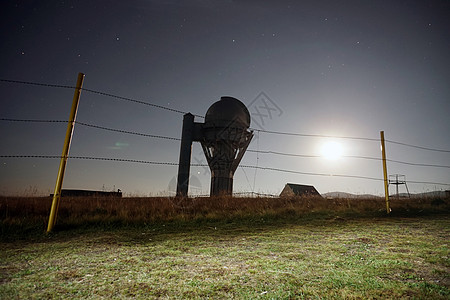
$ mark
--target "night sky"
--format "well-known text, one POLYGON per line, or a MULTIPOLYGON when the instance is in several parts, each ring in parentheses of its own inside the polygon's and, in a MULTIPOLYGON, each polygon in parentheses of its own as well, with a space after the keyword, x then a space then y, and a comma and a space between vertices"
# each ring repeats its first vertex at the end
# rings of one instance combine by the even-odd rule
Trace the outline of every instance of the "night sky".
MULTIPOLYGON (((383 129, 387 140, 446 151, 432 151, 391 143, 386 145, 388 159, 411 163, 442 166, 434 167, 388 162, 388 174, 405 174, 409 190, 414 193, 450 189, 450 1, 231 1, 207 0, 185 1, 130 0, 124 1, 1 1, 1 38, 0 79, 75 86, 78 72, 85 73, 84 88, 146 102, 203 116, 210 105, 224 96, 236 97, 246 104, 252 116, 251 128, 269 131, 378 139, 383 129), (442 183, 449 185, 416 183, 412 181, 442 183)), ((255 130, 255 136, 248 149, 302 155, 321 156, 323 145, 332 140, 342 146, 342 156, 333 160, 323 157, 306 157, 247 152, 240 164, 319 174, 338 174, 383 179, 382 165, 379 160, 344 156, 381 158, 380 141, 271 134, 255 130)), ((173 190, 178 166, 76 159, 69 159, 63 188, 104 190, 121 189, 126 196, 169 195, 173 190)), ((81 95, 77 121, 104 127, 155 135, 180 138, 183 114, 84 91, 81 95)), ((178 162, 180 142, 107 131, 75 124, 70 156, 105 157, 160 162, 178 162)), ((362 194, 384 194, 383 182, 368 179, 300 174, 249 168, 237 168, 233 192, 254 192, 278 194, 287 182, 314 185, 320 193, 339 191, 362 194)), ((0 118, 52 120, 68 120, 74 89, 0 82, 1 100, 0 118)), ((67 124, 0 121, 1 155, 61 155, 67 124)), ((31 158, 0 158, 0 195, 46 195, 53 192, 59 164, 59 159, 31 158)), ((206 167, 192 167, 194 194, 209 194, 210 173, 206 167)), ((192 163, 207 163, 200 146, 197 142, 193 147, 192 163)))

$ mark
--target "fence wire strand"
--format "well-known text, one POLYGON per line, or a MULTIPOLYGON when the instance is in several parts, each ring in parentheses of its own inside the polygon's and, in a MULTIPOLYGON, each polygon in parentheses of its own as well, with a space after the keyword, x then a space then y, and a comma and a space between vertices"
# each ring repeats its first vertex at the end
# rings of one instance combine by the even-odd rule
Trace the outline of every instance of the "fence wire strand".
MULTIPOLYGON (((374 177, 352 175, 305 172, 269 167, 245 165, 240 165, 239 167, 259 170, 263 170, 280 172, 303 175, 354 178, 379 181, 383 181, 383 179, 374 177)), ((82 88, 82 91, 127 102, 148 106, 180 114, 185 114, 186 112, 176 109, 133 98, 125 97, 90 89, 82 88)), ((263 130, 250 128, 255 132, 260 133, 301 137, 330 138, 358 140, 366 141, 379 142, 379 139, 373 138, 346 136, 338 136, 289 132, 263 130)), ((163 165, 178 166, 179 163, 150 161, 131 159, 79 156, 70 156, 66 158, 75 159, 90 160, 111 161, 159 165, 163 165)), ((119 129, 115 129, 83 122, 75 121, 79 125, 87 127, 109 131, 146 137, 180 141, 180 138, 149 134, 119 129)), ((6 79, 0 79, 0 82, 57 88, 70 89, 77 89, 73 86, 25 81, 6 79)), ((440 149, 415 145, 391 140, 386 140, 387 143, 429 151, 445 153, 450 153, 450 150, 440 149)), ((289 156, 292 157, 317 158, 322 156, 316 155, 294 154, 265 150, 253 150, 249 149, 248 152, 289 156)), ((66 123, 69 121, 57 120, 0 118, 1 121, 20 122, 49 123, 66 123)), ((39 158, 60 159, 62 156, 42 155, 0 155, 1 158, 39 158)), ((442 165, 414 163, 396 160, 386 159, 389 162, 414 166, 444 168, 450 168, 448 165, 442 165)), ((342 156, 345 158, 354 158, 380 161, 381 158, 362 156, 342 156)), ((445 183, 418 181, 408 181, 408 183, 414 183, 444 185, 450 185, 445 183)), ((194 167, 204 167, 209 165, 201 164, 190 164, 194 167)), ((195 117, 204 118, 204 116, 194 114, 195 117)))
MULTIPOLYGON (((99 91, 85 88, 81 88, 81 91, 83 91, 95 94, 112 98, 133 103, 144 105, 160 109, 177 113, 182 114, 186 114, 187 112, 152 103, 141 100, 116 95, 109 93, 99 91)), ((24 81, 5 79, 0 79, 0 83, 1 82, 30 85, 48 87, 54 88, 73 89, 77 88, 73 86, 53 84, 33 82, 28 81, 24 81)), ((194 114, 194 116, 201 118, 205 118, 203 116, 194 114)))
POLYGON ((301 137, 306 137, 323 138, 327 138, 348 139, 357 140, 374 141, 379 142, 379 139, 362 137, 342 136, 323 135, 317 134, 313 134, 297 133, 289 132, 273 131, 258 129, 251 129, 254 131, 271 134, 280 135, 294 136, 301 137))
POLYGON ((34 123, 66 123, 69 121, 65 120, 51 120, 33 119, 22 119, 4 118, 0 118, 1 121, 17 122, 34 123))
MULTIPOLYGON (((354 175, 323 173, 305 172, 278 168, 268 167, 249 165, 239 165, 240 168, 248 168, 261 170, 274 171, 278 172, 302 175, 313 176, 339 177, 344 178, 349 178, 370 180, 377 181, 384 181, 384 179, 374 177, 354 175)), ((131 163, 136 163, 154 165, 161 165, 178 166, 179 164, 175 162, 163 162, 140 160, 133 159, 113 158, 100 157, 78 156, 68 156, 67 159, 95 160, 104 161, 126 162, 131 163)), ((33 158, 56 159, 61 159, 61 156, 53 155, 0 155, 0 158, 33 158)), ((437 185, 450 186, 450 183, 432 182, 420 181, 408 180, 408 183, 427 184, 433 184, 437 185)), ((208 164, 191 164, 191 167, 208 167, 208 164)))
POLYGON ((390 140, 384 140, 388 143, 400 145, 423 150, 438 152, 446 153, 450 153, 450 150, 438 149, 426 147, 409 144, 401 142, 390 140))
MULTIPOLYGON (((108 131, 121 133, 141 136, 153 138, 165 139, 170 140, 181 141, 181 139, 179 138, 157 135, 142 133, 132 131, 128 131, 119 129, 115 129, 97 125, 91 124, 86 123, 78 121, 75 121, 74 123, 87 127, 99 129, 108 131)), ((68 121, 56 120, 49 120, 27 119, 16 119, 4 118, 0 118, 0 121, 24 122, 35 123, 68 123, 68 121)))
MULTIPOLYGON (((172 137, 142 133, 131 131, 110 128, 98 125, 85 123, 86 122, 75 121, 76 124, 83 126, 102 130, 146 137, 178 141, 181 141, 181 138, 172 137)), ((248 149, 247 152, 260 154, 269 154, 292 157, 311 158, 323 158, 319 155, 296 154, 267 150, 258 150, 248 149)), ((51 123, 66 123, 69 121, 57 120, 24 119, 0 118, 0 121, 22 122, 51 123)), ((450 168, 450 165, 439 165, 433 164, 415 163, 402 161, 398 160, 388 159, 386 161, 399 164, 424 167, 446 168, 450 168)), ((383 159, 380 158, 364 156, 344 155, 343 158, 348 158, 361 159, 381 161, 383 159)))
MULTIPOLYGON (((116 99, 133 103, 135 103, 152 107, 160 109, 177 113, 185 115, 187 112, 175 109, 160 105, 140 100, 121 96, 116 95, 104 92, 88 89, 83 88, 82 91, 88 92, 116 99)), ((203 116, 194 114, 193 115, 200 118, 204 118, 203 116)))
MULTIPOLYGON (((297 133, 277 131, 272 131, 260 129, 251 128, 251 130, 259 132, 271 134, 282 135, 305 137, 327 138, 350 139, 357 140, 374 141, 378 142, 380 139, 374 138, 343 136, 322 135, 316 134, 311 134, 297 133)), ((129 102, 145 105, 181 114, 185 114, 186 112, 179 110, 156 104, 140 100, 127 97, 120 96, 109 93, 99 91, 85 88, 80 89, 84 91, 129 102)), ((1 79, 0 77, 0 82, 31 85, 48 87, 57 88, 74 89, 77 87, 66 85, 52 84, 35 82, 14 80, 8 79, 1 79)), ((392 140, 387 140, 386 138, 386 142, 403 146, 410 147, 423 150, 446 153, 450 153, 450 150, 444 149, 438 149, 434 148, 415 145, 392 140)), ((195 114, 193 115, 200 118, 204 118, 204 116, 195 114)))
MULTIPOLYGON (((246 151, 252 153, 272 154, 276 155, 292 157, 309 158, 323 158, 323 156, 319 155, 314 155, 298 154, 279 152, 275 151, 263 150, 256 150, 250 149, 246 151)), ((424 164, 422 163, 414 163, 396 160, 388 159, 385 161, 401 164, 407 165, 427 167, 446 168, 450 168, 450 166, 448 165, 424 164)), ((382 158, 363 156, 347 155, 343 155, 342 158, 349 158, 371 160, 382 161, 382 158)))
POLYGON ((94 128, 109 131, 127 134, 136 135, 146 137, 171 140, 180 141, 182 140, 179 138, 164 136, 160 135, 156 135, 141 133, 130 131, 129 131, 118 129, 109 128, 97 125, 90 124, 82 122, 76 121, 75 122, 75 123, 86 127, 94 128))
MULTIPOLYGON (((341 136, 325 135, 313 134, 295 133, 289 132, 273 131, 258 129, 251 129, 254 131, 271 134, 280 135, 294 136, 301 137, 327 138, 345 139, 359 140, 379 142, 381 140, 374 138, 357 137, 347 136, 341 136)), ((388 143, 395 144, 418 149, 430 151, 446 153, 450 153, 450 150, 440 149, 433 148, 415 145, 410 144, 386 139, 385 142, 388 143)))

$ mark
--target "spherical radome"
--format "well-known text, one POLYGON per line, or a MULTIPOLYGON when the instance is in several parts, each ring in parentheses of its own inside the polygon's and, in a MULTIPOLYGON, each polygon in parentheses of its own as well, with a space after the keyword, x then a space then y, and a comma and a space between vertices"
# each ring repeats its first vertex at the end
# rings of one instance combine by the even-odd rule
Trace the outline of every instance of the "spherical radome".
POLYGON ((239 100, 233 97, 225 96, 218 101, 212 104, 208 110, 205 116, 205 125, 209 126, 220 127, 229 127, 227 126, 235 127, 250 128, 250 114, 246 106, 239 100))

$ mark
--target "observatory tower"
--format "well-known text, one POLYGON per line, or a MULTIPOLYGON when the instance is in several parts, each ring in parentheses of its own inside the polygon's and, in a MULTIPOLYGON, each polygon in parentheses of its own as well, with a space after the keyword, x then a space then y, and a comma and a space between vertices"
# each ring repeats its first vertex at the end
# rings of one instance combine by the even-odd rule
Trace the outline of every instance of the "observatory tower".
POLYGON ((238 166, 253 136, 253 132, 248 130, 250 126, 250 115, 248 110, 244 104, 236 98, 230 97, 221 97, 220 100, 211 105, 206 114, 204 123, 198 123, 194 122, 194 116, 189 113, 184 115, 177 186, 177 196, 186 197, 188 192, 191 154, 193 141, 200 142, 204 153, 211 171, 211 185, 210 196, 225 195, 232 195, 234 173, 238 166))

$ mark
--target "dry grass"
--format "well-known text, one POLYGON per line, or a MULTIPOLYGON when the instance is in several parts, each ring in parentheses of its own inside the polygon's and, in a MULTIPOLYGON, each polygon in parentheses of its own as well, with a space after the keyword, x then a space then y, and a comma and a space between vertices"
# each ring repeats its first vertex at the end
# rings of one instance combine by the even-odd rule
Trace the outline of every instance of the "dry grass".
POLYGON ((450 299, 449 255, 450 221, 448 214, 419 217, 368 217, 364 218, 315 216, 311 218, 297 217, 221 220, 158 223, 146 225, 103 228, 96 226, 59 230, 50 235, 31 235, 0 241, 0 299, 278 299, 450 299))
POLYGON ((62 198, 56 230, 50 235, 44 235, 52 198, 0 198, 0 299, 103 298, 128 299, 408 299, 450 299, 449 257, 450 199, 392 199, 393 212, 386 218, 384 199, 342 199, 330 200, 319 198, 199 198, 180 201, 168 198, 62 198))
MULTIPOLYGON (((88 224, 110 224, 114 223, 127 224, 145 224, 157 222, 178 221, 186 221, 204 219, 257 218, 263 216, 290 216, 316 214, 344 215, 349 214, 364 216, 382 216, 386 214, 384 198, 360 199, 328 199, 317 197, 297 198, 241 198, 221 197, 211 198, 207 197, 199 198, 180 199, 164 197, 136 198, 116 198, 94 197, 90 198, 74 197, 61 198, 57 222, 58 226, 68 226, 88 224)), ((46 227, 52 199, 48 197, 0 197, 0 220, 3 232, 15 227, 26 228, 39 226, 42 230, 46 227)), ((436 213, 448 213, 450 209, 450 198, 430 198, 426 199, 391 199, 392 215, 412 215, 436 213)))

